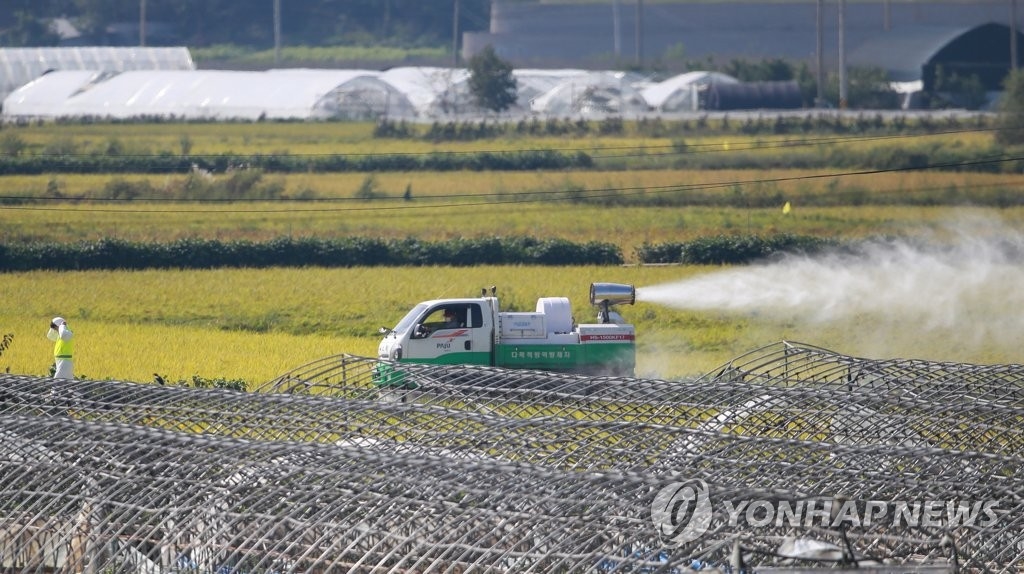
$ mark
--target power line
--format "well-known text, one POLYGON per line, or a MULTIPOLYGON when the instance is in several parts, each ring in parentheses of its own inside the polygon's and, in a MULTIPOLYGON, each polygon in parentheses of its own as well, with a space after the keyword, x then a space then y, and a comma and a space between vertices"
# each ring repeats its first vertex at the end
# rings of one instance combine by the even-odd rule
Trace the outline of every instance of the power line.
MULTIPOLYGON (((596 188, 584 190, 561 190, 527 191, 511 194, 507 192, 460 194, 451 194, 438 198, 446 201, 412 205, 402 197, 381 198, 374 201, 402 201, 402 205, 379 206, 325 207, 322 203, 363 202, 367 200, 356 198, 335 198, 315 200, 290 198, 262 199, 193 199, 189 200, 126 198, 73 199, 48 197, 39 199, 53 202, 96 203, 151 203, 155 201, 178 204, 275 203, 307 203, 314 201, 319 205, 308 208, 264 208, 217 210, 217 213, 292 213, 315 212, 354 212, 441 209, 483 205, 518 204, 544 202, 569 202, 590 201, 640 195, 674 193, 771 183, 784 183, 938 169, 946 169, 1024 161, 1024 156, 994 156, 976 160, 936 164, 918 167, 904 167, 809 174, 780 177, 673 185, 596 188), (483 201, 450 202, 450 198, 479 198, 483 201), (514 197, 500 199, 508 194, 514 197)), ((195 213, 203 211, 194 209, 108 209, 92 207, 82 208, 70 206, 50 207, 18 205, 0 205, 1 210, 76 212, 165 213, 195 213)), ((0 196, 0 200, 11 199, 25 200, 23 197, 0 196)))
MULTIPOLYGON (((436 151, 369 153, 270 153, 228 154, 222 153, 180 155, 180 160, 202 160, 286 157, 302 159, 340 157, 363 158, 388 157, 428 157, 435 156, 446 157, 483 154, 506 155, 540 153, 590 153, 595 160, 614 158, 624 158, 651 155, 651 151, 668 150, 673 154, 713 153, 825 145, 897 140, 940 136, 997 133, 1006 129, 995 127, 975 127, 964 129, 938 130, 918 133, 838 136, 806 137, 765 140, 760 139, 750 142, 731 142, 728 149, 723 148, 721 141, 711 142, 686 143, 685 149, 680 149, 677 143, 638 146, 632 145, 617 146, 549 148, 452 150, 436 151), (635 151, 635 154, 599 155, 607 151, 635 151)), ((95 153, 39 153, 24 156, 58 161, 62 159, 95 158, 95 153)), ((119 154, 115 156, 101 156, 135 159, 143 158, 167 157, 156 154, 119 154)), ((748 134, 715 134, 726 138, 730 135, 747 138, 748 134)), ((676 136, 688 135, 684 133, 676 136)))

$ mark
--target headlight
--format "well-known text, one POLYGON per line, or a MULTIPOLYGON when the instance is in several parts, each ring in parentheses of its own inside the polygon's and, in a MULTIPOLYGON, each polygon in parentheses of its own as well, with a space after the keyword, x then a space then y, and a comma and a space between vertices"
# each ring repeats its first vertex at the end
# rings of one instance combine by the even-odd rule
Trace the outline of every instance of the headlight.
POLYGON ((402 356, 402 349, 401 345, 396 345, 391 351, 391 360, 397 361, 401 360, 402 356))

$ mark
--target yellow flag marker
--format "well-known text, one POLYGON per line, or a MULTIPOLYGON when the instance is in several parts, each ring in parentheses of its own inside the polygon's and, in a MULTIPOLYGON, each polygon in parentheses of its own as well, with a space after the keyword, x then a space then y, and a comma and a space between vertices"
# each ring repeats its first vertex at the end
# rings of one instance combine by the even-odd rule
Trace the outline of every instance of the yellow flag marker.
POLYGON ((787 201, 784 205, 782 209, 783 213, 788 215, 791 211, 791 205, 789 201, 787 201))

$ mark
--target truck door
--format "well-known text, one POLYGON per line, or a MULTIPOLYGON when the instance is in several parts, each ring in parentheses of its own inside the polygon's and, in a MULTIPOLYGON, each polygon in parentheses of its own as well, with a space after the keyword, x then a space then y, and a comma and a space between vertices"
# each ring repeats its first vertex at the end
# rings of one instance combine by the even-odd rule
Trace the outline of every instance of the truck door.
POLYGON ((465 348, 471 355, 465 363, 469 364, 492 365, 493 327, 490 320, 484 320, 491 315, 485 315, 485 311, 482 305, 478 303, 472 303, 467 306, 467 324, 470 330, 469 346, 465 348))
POLYGON ((490 340, 489 329, 484 328, 483 314, 480 305, 475 303, 446 303, 431 308, 426 311, 408 343, 408 352, 404 353, 404 358, 411 361, 438 364, 490 364, 490 340))

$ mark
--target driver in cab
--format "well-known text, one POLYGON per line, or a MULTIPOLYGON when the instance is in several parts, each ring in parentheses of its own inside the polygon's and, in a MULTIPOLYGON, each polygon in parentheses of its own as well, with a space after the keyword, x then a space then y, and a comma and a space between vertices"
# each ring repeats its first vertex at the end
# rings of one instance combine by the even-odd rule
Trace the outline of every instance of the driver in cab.
POLYGON ((463 327, 456 313, 453 309, 447 309, 444 311, 443 322, 437 328, 438 330, 445 329, 453 329, 463 327))
POLYGON ((443 312, 443 317, 441 321, 437 322, 428 322, 420 325, 416 332, 416 336, 420 338, 427 337, 436 332, 441 330, 456 329, 464 326, 455 309, 446 308, 443 312))

